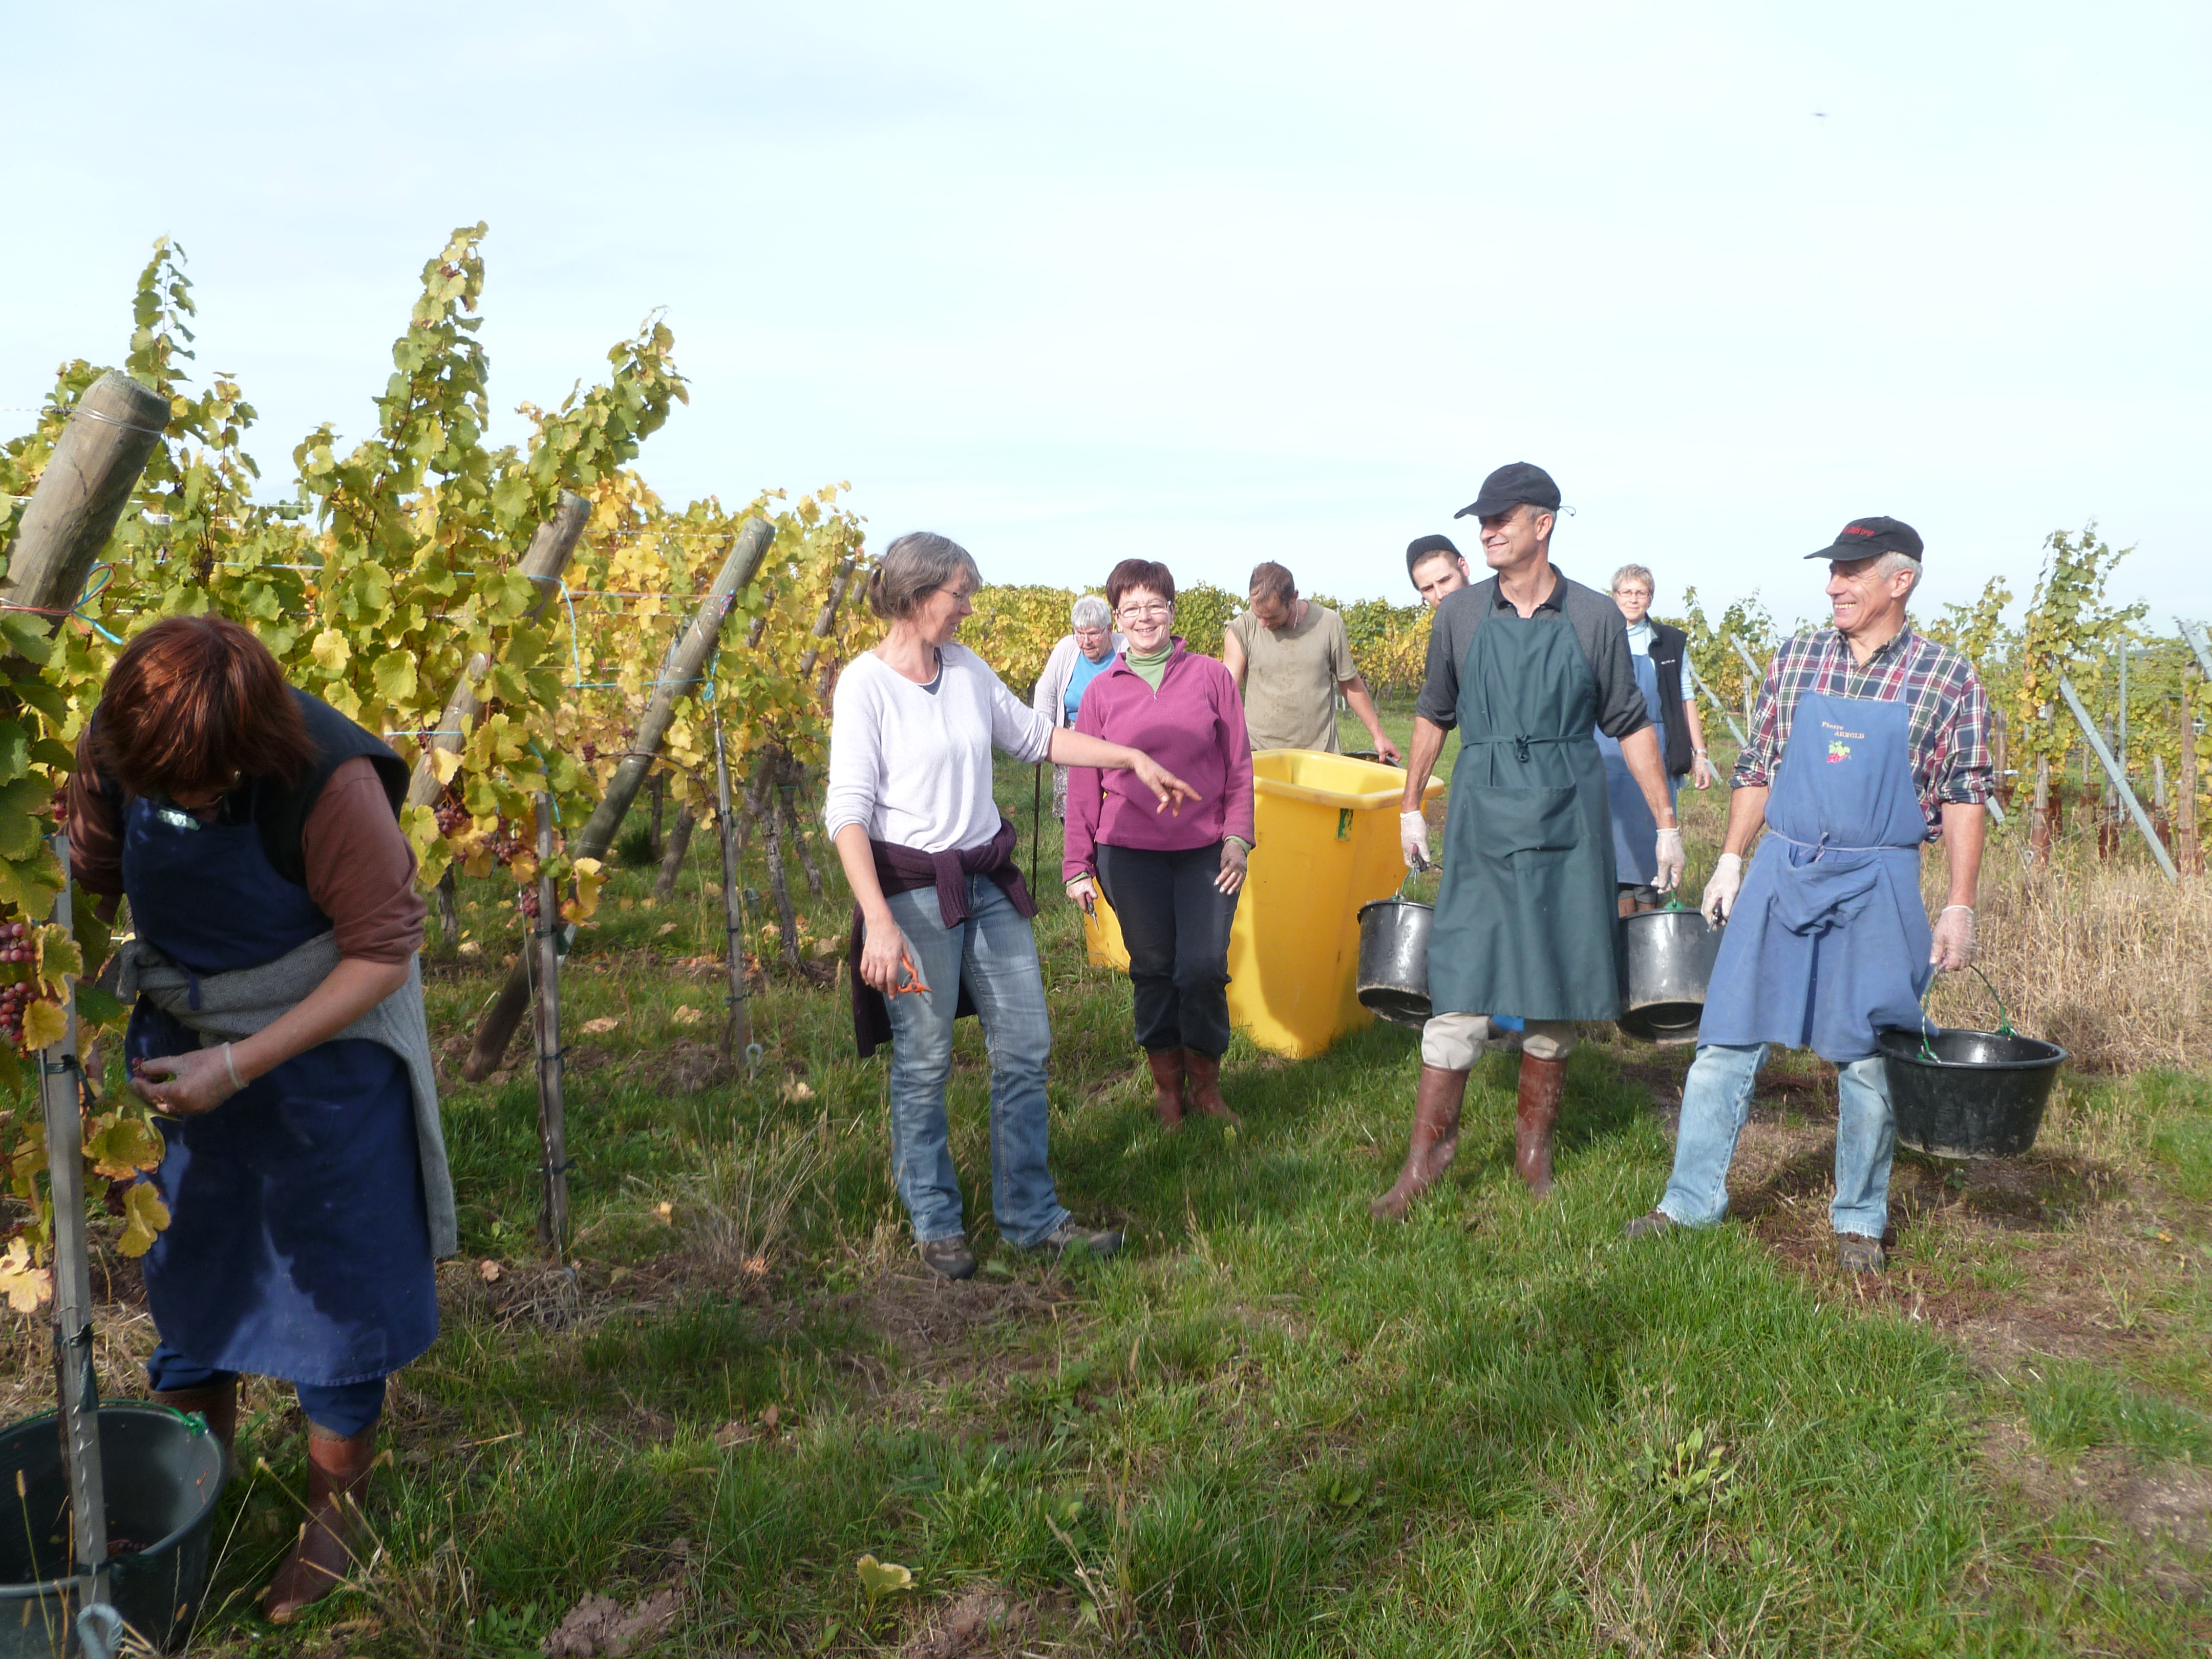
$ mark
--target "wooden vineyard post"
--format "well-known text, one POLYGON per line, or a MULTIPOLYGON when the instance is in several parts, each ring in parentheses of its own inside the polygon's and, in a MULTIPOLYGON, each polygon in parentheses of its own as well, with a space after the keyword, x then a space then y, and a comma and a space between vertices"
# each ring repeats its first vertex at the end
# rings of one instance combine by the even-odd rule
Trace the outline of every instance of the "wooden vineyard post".
MULTIPOLYGON (((86 1603, 107 1600, 107 1548, 104 1474, 97 1422, 98 1385, 94 1360, 82 1129, 82 1075, 78 1063, 76 1000, 72 986, 64 1005, 64 1031, 60 1040, 38 1052, 39 1090, 45 1123, 55 1267, 53 1344, 58 1422, 70 1497, 74 1569, 87 1583, 86 1603)), ((51 839, 60 865, 61 885, 52 912, 53 925, 72 932, 68 837, 63 833, 51 839)))
POLYGON ((743 915, 739 901, 737 848, 723 726, 717 707, 714 719, 718 811, 725 917, 728 1014, 725 1035, 725 1053, 733 1060, 742 1054, 750 1060, 752 1043, 744 960, 743 915))
MULTIPOLYGON (((560 594, 562 576, 590 518, 590 503, 580 495, 563 490, 555 514, 540 524, 516 573, 534 584, 538 595, 522 619, 525 625, 535 625, 560 594)), ((490 665, 483 653, 472 654, 452 689, 436 728, 426 735, 410 781, 404 804, 411 807, 432 805, 444 793, 445 786, 436 775, 433 754, 441 750, 457 751, 463 747, 483 705, 477 690, 490 665)))
POLYGON ((100 549, 106 544, 171 416, 168 399, 120 373, 111 370, 81 395, 27 504, 0 586, 0 601, 59 620, 58 614, 75 605, 100 549))
POLYGON ((668 833, 659 871, 651 893, 656 902, 671 898, 685 860, 698 813, 689 801, 681 804, 668 833))
POLYGON ((2163 872, 2172 882, 2179 879, 2174 864, 2157 836, 2148 814, 2128 784, 2110 749, 2106 745, 2094 721, 2069 679, 2063 676, 2059 678, 2059 689, 2118 797, 2131 815, 2163 872))
POLYGON ((2048 863, 2051 834, 2050 810, 2050 763, 2047 756, 2039 756, 2036 762, 2032 816, 2029 834, 2029 860, 2031 864, 2048 863))
POLYGON ((538 1110, 544 1194, 539 1224, 539 1239, 557 1262, 562 1258, 568 1232, 568 1199, 559 1012, 559 893, 549 870, 553 859, 553 809, 550 793, 540 793, 537 798, 538 910, 527 953, 536 982, 538 1110))
MULTIPOLYGON (((600 858, 611 845, 659 752, 682 697, 698 684, 734 595, 753 580, 773 539, 773 529, 764 519, 749 518, 734 536, 732 549, 692 619, 664 656, 653 698, 635 732, 634 745, 617 766, 592 814, 572 841, 570 850, 575 858, 600 858)), ((471 1082, 481 1081, 495 1068, 527 1005, 530 987, 524 961, 518 960, 495 1000, 480 1019, 462 1075, 471 1082)))

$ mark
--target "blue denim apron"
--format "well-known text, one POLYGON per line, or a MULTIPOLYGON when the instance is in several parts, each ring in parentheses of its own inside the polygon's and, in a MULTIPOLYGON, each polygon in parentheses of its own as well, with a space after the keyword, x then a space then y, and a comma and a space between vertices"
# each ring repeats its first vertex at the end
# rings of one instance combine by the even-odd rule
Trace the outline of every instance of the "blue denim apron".
POLYGON ((1617 896, 1604 769, 1593 739, 1598 696, 1594 673, 1571 625, 1553 614, 1522 618, 1500 613, 1476 629, 1462 669, 1458 710, 1462 751, 1454 772, 1443 841, 1443 871, 1431 926, 1427 975, 1434 1012, 1516 1015, 1537 1020, 1613 1019, 1620 1012, 1616 951, 1617 896))
MULTIPOLYGON (((436 1297, 408 1073, 399 1055, 372 1041, 333 1039, 287 1060, 204 1115, 160 1122, 167 1150, 154 1179, 173 1216, 143 1262, 149 1303, 163 1342, 198 1365, 325 1386, 363 1381, 392 1372, 426 1350, 437 1333, 436 1297)), ((301 886, 270 866, 255 822, 205 822, 140 797, 125 811, 122 872, 137 934, 193 974, 210 975, 271 962, 332 926, 301 886)), ((126 1030, 125 1054, 144 1059, 198 1048, 198 1035, 141 998, 126 1030)))
MULTIPOLYGON (((1649 884, 1656 879, 1656 822, 1638 785, 1628 769, 1619 742, 1598 730, 1594 735, 1605 769, 1618 883, 1649 884)), ((1648 654, 1632 654, 1635 677, 1656 733, 1663 732, 1663 715, 1656 665, 1648 654)), ((1670 808, 1675 803, 1677 780, 1670 775, 1664 779, 1670 808)))
POLYGON ((1879 1029, 1917 1024, 1919 999, 1929 979, 1931 933, 1919 889, 1920 848, 1929 834, 1911 769, 1909 708, 1905 703, 1807 692, 1797 704, 1790 738, 1777 766, 1765 814, 1768 832, 1756 852, 1723 933, 1698 1033, 1700 1045, 1808 1047, 1839 1065, 1873 1056, 1879 1029))

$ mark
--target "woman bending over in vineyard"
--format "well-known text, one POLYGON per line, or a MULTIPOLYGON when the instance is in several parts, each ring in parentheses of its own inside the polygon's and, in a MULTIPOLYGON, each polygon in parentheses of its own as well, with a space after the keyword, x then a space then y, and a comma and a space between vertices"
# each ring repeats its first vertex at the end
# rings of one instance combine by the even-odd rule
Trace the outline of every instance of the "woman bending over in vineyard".
POLYGON ((863 1058, 887 1040, 893 1047, 890 1093, 894 1176, 925 1263, 943 1277, 963 1279, 975 1272, 949 1141, 945 1094, 957 1013, 981 1015, 989 1050, 994 1208, 1000 1234, 1017 1248, 1059 1253, 1079 1243, 1097 1255, 1120 1249, 1120 1233, 1084 1229, 1059 1202, 1048 1166, 1046 1071, 1051 1030, 1030 921, 1036 908, 1013 856, 1018 835, 993 799, 993 749, 1031 764, 1044 761, 1136 772, 1163 811, 1197 800, 1197 793, 1142 753, 1065 729, 1021 703, 979 657, 952 641, 981 578, 970 555, 943 535, 915 532, 891 543, 868 583, 870 607, 891 623, 883 641, 846 668, 835 690, 824 820, 856 899, 851 953, 856 1035, 863 1058))
POLYGON ((1252 763, 1243 703, 1228 668, 1212 659, 1188 653, 1173 632, 1175 579, 1164 563, 1129 558, 1108 577, 1108 598, 1127 639, 1127 650, 1085 696, 1077 732, 1158 756, 1190 780, 1202 798, 1195 810, 1168 821, 1127 781, 1084 766, 1071 772, 1063 872, 1070 896, 1091 909, 1097 878, 1115 908, 1129 952, 1137 1038, 1147 1054, 1162 1127, 1175 1129, 1188 1107, 1237 1122, 1218 1090, 1219 1065, 1231 1035, 1226 994, 1229 938, 1255 835, 1252 763))
MULTIPOLYGON (((1091 680, 1104 672, 1126 643, 1121 635, 1113 630, 1111 613, 1107 600, 1088 594, 1077 599, 1071 609, 1071 633, 1056 642, 1037 678, 1032 697, 1032 707, 1058 726, 1073 728, 1084 696, 1091 680)), ((1068 768, 1055 766, 1053 811, 1055 818, 1066 819, 1068 768)))
POLYGON ((349 1571, 349 1495, 368 1471, 388 1375, 426 1351, 438 1328, 432 1258, 456 1249, 453 1211, 416 963, 426 905, 415 889, 416 859, 396 820, 407 769, 385 744, 319 701, 287 687, 275 659, 245 627, 208 615, 156 623, 119 654, 88 730, 69 793, 69 830, 78 878, 90 892, 128 896, 136 936, 123 957, 123 991, 137 996, 125 1040, 135 1091, 159 1111, 166 1154, 154 1180, 173 1217, 143 1261, 147 1296, 160 1340, 147 1366, 155 1400, 204 1416, 228 1455, 234 1447, 241 1371, 290 1380, 308 1421, 309 1517, 265 1598, 269 1617, 284 1623, 349 1571))

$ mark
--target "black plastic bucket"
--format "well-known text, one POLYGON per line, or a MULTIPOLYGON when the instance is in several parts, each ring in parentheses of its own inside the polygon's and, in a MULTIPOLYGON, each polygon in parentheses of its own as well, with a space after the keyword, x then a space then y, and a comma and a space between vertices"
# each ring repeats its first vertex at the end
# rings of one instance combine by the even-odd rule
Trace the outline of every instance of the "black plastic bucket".
MULTIPOLYGON (((110 1597, 119 1614, 145 1639, 164 1650, 179 1644, 198 1613, 207 1580, 210 1535, 224 1475, 224 1453, 201 1419, 149 1403, 101 1405, 98 1415, 110 1551, 110 1597)), ((57 1419, 50 1413, 0 1430, 0 1659, 49 1659, 78 1651, 70 1632, 76 1610, 77 1582, 64 1577, 70 1565, 69 1491, 57 1419), (20 1499, 15 1491, 19 1475, 25 1488, 20 1499)))
POLYGON ((1622 1012, 1617 1023, 1631 1036, 1661 1045, 1692 1043, 1697 1037, 1708 986, 1723 934, 1699 911, 1677 905, 1666 909, 1637 913, 1620 920, 1618 951, 1622 1012))
POLYGON ((2029 1150, 2035 1139, 2064 1050, 2057 1045, 2005 1030, 1892 1029, 1879 1034, 1899 1141, 1927 1153, 1948 1158, 1987 1158, 2017 1156, 2029 1150))

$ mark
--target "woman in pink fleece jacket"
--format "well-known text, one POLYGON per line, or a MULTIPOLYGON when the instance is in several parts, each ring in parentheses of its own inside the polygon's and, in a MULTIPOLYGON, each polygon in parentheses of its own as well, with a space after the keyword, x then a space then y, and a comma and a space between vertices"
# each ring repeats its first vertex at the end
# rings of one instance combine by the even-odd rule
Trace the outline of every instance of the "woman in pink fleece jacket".
POLYGON ((1226 999, 1228 940, 1255 835, 1252 768, 1243 708, 1234 679, 1219 661, 1188 653, 1173 635, 1175 580, 1164 563, 1131 558, 1116 566, 1107 581, 1107 597, 1127 647, 1088 687, 1075 725, 1077 732, 1139 749, 1190 784, 1200 801, 1174 816, 1162 812, 1150 793, 1128 788, 1122 774, 1070 768, 1063 873, 1069 895, 1089 909, 1100 886, 1115 911, 1130 957, 1136 1036, 1147 1054, 1163 1127, 1179 1126, 1187 1108, 1237 1122, 1218 1091, 1219 1062, 1231 1036, 1226 999))

